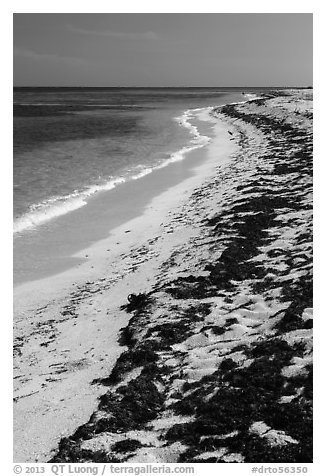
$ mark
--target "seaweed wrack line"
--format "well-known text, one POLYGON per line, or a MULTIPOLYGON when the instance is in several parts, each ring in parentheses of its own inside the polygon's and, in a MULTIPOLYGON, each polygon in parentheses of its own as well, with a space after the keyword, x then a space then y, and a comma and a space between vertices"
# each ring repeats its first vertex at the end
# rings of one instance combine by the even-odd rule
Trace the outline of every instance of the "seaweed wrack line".
POLYGON ((158 280, 149 293, 130 299, 124 310, 132 315, 129 324, 121 332, 120 343, 126 347, 109 376, 93 383, 106 388, 98 407, 88 422, 78 428, 72 436, 62 439, 51 462, 290 462, 312 462, 312 211, 311 201, 312 181, 312 131, 310 102, 299 91, 288 94, 275 94, 248 102, 224 106, 215 111, 216 116, 236 126, 233 130, 238 149, 231 162, 197 189, 185 207, 174 215, 175 231, 190 224, 195 230, 191 239, 187 238, 161 266, 158 280), (293 114, 293 101, 299 109, 293 114))

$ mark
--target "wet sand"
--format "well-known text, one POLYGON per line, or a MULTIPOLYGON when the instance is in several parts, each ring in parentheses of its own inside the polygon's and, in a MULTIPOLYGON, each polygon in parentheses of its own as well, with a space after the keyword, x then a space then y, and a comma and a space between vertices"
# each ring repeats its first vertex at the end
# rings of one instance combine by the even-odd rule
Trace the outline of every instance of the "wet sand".
MULTIPOLYGON (((310 419, 312 306, 311 292, 311 99, 294 90, 290 96, 282 96, 216 109, 212 122, 215 138, 208 146, 195 152, 203 159, 183 182, 166 189, 138 211, 143 213, 113 230, 109 237, 78 253, 79 265, 60 274, 19 286, 15 290, 16 315, 15 324, 15 461, 124 462, 309 462, 311 457, 311 423, 310 419), (138 303, 128 304, 129 293, 144 295, 138 303)), ((167 175, 166 182, 158 176, 156 184, 171 184, 167 175)))
MULTIPOLYGON (((96 398, 102 393, 102 389, 90 384, 93 379, 106 375, 123 349, 117 343, 119 329, 127 324, 129 317, 120 310, 131 290, 136 288, 141 292, 148 291, 158 264, 173 246, 173 237, 169 234, 171 213, 183 204, 194 188, 199 185, 208 174, 213 172, 217 162, 227 159, 234 145, 229 141, 225 124, 212 121, 218 140, 208 146, 207 150, 202 149, 190 153, 186 161, 173 164, 129 185, 143 192, 131 208, 128 198, 121 201, 123 209, 116 223, 124 223, 110 232, 110 236, 81 251, 73 259, 79 264, 61 273, 17 286, 14 293, 15 319, 15 461, 45 461, 62 435, 68 434, 89 416, 96 406, 96 398), (169 248, 155 245, 156 241, 164 235, 172 239, 169 248), (161 190, 165 190, 153 199, 148 199, 161 190), (128 221, 129 215, 136 217, 128 221), (171 187, 176 182, 180 183, 171 187)), ((100 206, 95 199, 91 206, 100 206)))
MULTIPOLYGON (((143 214, 150 201, 156 196, 187 179, 193 175, 193 169, 206 157, 199 145, 190 143, 190 147, 200 147, 184 155, 185 159, 172 163, 165 167, 154 170, 140 179, 128 181, 111 190, 99 192, 87 200, 87 205, 44 224, 36 230, 27 230, 23 236, 15 236, 14 241, 14 279, 15 285, 60 273, 84 261, 85 255, 81 258, 73 257, 77 252, 88 248, 91 244, 106 238, 112 230, 134 218, 143 214)), ((199 118, 191 120, 193 124, 200 132, 201 138, 212 136, 212 123, 206 120, 209 118, 208 109, 196 114, 199 118)))

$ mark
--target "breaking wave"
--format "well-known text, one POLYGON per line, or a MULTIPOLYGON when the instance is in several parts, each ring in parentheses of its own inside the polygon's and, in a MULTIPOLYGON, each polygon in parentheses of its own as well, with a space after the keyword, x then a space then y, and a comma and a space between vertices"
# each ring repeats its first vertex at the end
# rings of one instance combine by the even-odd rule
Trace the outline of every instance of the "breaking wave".
POLYGON ((188 145, 169 155, 169 157, 151 167, 139 165, 132 170, 128 171, 125 176, 111 177, 104 183, 92 185, 81 191, 75 191, 68 195, 52 197, 40 203, 30 206, 29 211, 20 217, 15 219, 13 229, 14 233, 19 233, 25 230, 34 228, 50 220, 80 208, 87 204, 87 199, 96 193, 102 191, 108 191, 128 181, 139 179, 151 173, 155 170, 165 167, 172 163, 184 160, 187 154, 193 150, 203 147, 210 141, 209 137, 200 134, 197 127, 191 124, 190 120, 195 118, 198 113, 205 110, 209 111, 213 108, 201 108, 199 109, 190 109, 186 111, 180 117, 174 118, 181 126, 189 130, 192 137, 188 145))

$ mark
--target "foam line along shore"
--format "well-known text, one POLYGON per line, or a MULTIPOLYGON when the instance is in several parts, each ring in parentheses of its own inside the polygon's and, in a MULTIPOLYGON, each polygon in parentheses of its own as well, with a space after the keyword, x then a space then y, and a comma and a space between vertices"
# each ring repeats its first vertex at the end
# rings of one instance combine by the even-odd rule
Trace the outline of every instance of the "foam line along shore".
POLYGON ((61 215, 71 212, 83 206, 87 205, 87 199, 98 192, 111 190, 123 183, 129 180, 137 180, 157 169, 165 167, 171 163, 185 159, 188 152, 204 146, 209 141, 208 137, 200 134, 197 127, 191 124, 190 119, 195 117, 205 110, 205 108, 200 109, 187 110, 180 117, 176 117, 175 121, 190 132, 190 146, 185 146, 173 153, 167 158, 154 165, 151 167, 139 165, 131 169, 126 170, 124 176, 112 177, 107 181, 101 184, 91 185, 80 191, 75 190, 70 195, 51 197, 44 201, 30 206, 30 210, 22 216, 16 219, 13 229, 14 233, 20 233, 27 229, 34 228, 43 223, 61 215))
POLYGON ((132 316, 120 335, 120 343, 125 349, 108 375, 93 382, 104 389, 97 409, 86 422, 67 438, 62 439, 50 462, 97 462, 243 463, 312 463, 312 456, 312 92, 308 90, 293 91, 246 103, 215 108, 214 116, 228 123, 233 140, 238 146, 231 160, 195 190, 187 204, 173 214, 170 231, 175 239, 171 254, 162 261, 149 289, 120 308, 132 316))
MULTIPOLYGON (((137 133, 131 130, 129 140, 129 149, 123 146, 124 154, 115 152, 109 139, 109 149, 114 156, 105 159, 100 157, 115 175, 107 179, 103 177, 93 185, 85 184, 67 194, 51 196, 38 203, 29 205, 28 210, 15 220, 14 232, 14 285, 55 274, 77 264, 72 256, 92 243, 105 238, 114 227, 140 213, 151 199, 169 186, 183 180, 197 162, 192 158, 195 152, 209 143, 212 132, 209 116, 210 107, 187 109, 175 116, 175 105, 172 111, 155 111, 154 120, 158 123, 144 133, 144 127, 138 125, 137 133), (125 160, 125 155, 129 161, 128 166, 121 168, 119 162, 125 160), (173 138, 170 144, 165 144, 167 136, 173 138), (156 133, 157 129, 160 124, 166 128, 156 133), (144 156, 144 147, 149 155, 144 156), (154 173, 152 180, 147 176, 154 173), (160 139, 160 133, 164 136, 160 139)), ((51 144, 35 152, 46 172, 48 168, 43 162, 53 161, 47 149, 55 153, 51 144)), ((69 148, 66 142, 59 142, 57 154, 64 157, 69 148)), ((96 154, 102 139, 92 139, 92 152, 96 154)), ((65 174, 68 178, 74 172, 69 170, 69 161, 64 160, 65 174)), ((83 166, 78 164, 76 171, 84 177, 83 166)), ((126 140, 122 138, 115 142, 117 147, 126 140)), ((79 148, 77 139, 73 149, 79 148)), ((143 124, 146 114, 140 117, 143 124)), ((68 186, 64 184, 58 187, 64 188, 68 186)), ((129 117, 124 117, 123 124, 129 117)), ((231 99, 238 96, 230 95, 231 99)), ((105 112, 104 119, 108 120, 105 112)), ((85 167, 89 167, 87 160, 85 167)), ((43 181, 43 173, 40 180, 43 181)), ((202 156, 197 159, 202 160, 202 156)))
POLYGON ((15 289, 15 372, 15 431, 17 444, 16 457, 20 460, 43 460, 63 433, 68 433, 93 411, 100 389, 90 384, 93 379, 103 377, 108 369, 115 361, 121 351, 117 342, 118 330, 129 320, 119 309, 131 289, 138 285, 145 290, 152 280, 158 264, 156 258, 161 259, 173 246, 173 234, 169 233, 170 215, 186 201, 193 189, 215 170, 216 163, 229 160, 230 151, 236 146, 229 140, 226 125, 213 119, 206 111, 200 111, 214 130, 215 139, 205 147, 190 152, 187 160, 173 164, 145 177, 147 185, 153 192, 153 197, 139 215, 115 229, 109 237, 92 245, 89 249, 80 252, 78 258, 82 260, 81 266, 69 268, 66 272, 37 281, 24 283, 15 289), (155 244, 162 233, 172 240, 170 246, 165 250, 155 244), (143 263, 145 267, 140 277, 136 271, 143 263), (108 317, 113 305, 115 317, 108 317), (39 436, 40 426, 48 429, 39 436), (188 173, 185 164, 190 164, 192 172, 188 173), (92 289, 93 283, 99 283, 99 288, 92 289), (162 193, 155 197, 161 186, 162 193), (55 404, 52 410, 50 405, 50 401, 55 404), (30 429, 27 438, 26 427, 30 429), (153 248, 148 255, 148 247, 153 248))
MULTIPOLYGON (((116 228, 109 237, 80 252, 89 256, 79 267, 37 282, 37 292, 27 283, 17 288, 15 383, 15 461, 113 461, 117 462, 246 461, 309 461, 310 436, 309 409, 311 377, 311 339, 312 307, 310 291, 311 277, 311 91, 287 91, 241 104, 220 106, 206 120, 213 132, 210 144, 189 153, 189 161, 193 161, 193 171, 186 179, 166 188, 146 205, 141 214, 116 228), (144 296, 138 306, 127 305, 129 293, 144 296), (302 426, 291 426, 291 414, 302 426), (261 381, 249 384, 255 374, 261 381)), ((160 179, 153 173, 148 176, 155 188, 160 179)), ((168 167, 164 167, 166 183, 171 185, 168 167)))

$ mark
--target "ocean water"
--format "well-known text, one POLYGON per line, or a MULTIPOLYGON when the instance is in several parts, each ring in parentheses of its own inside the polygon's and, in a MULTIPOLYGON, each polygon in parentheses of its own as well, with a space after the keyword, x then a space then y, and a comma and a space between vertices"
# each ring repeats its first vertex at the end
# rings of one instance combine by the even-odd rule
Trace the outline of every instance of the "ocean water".
POLYGON ((14 92, 14 232, 20 232, 38 225, 52 218, 84 205, 87 198, 98 191, 113 188, 127 180, 135 179, 170 161, 181 159, 180 150, 194 142, 200 142, 200 138, 191 126, 186 110, 213 105, 220 102, 229 92, 212 89, 150 89, 16 88, 14 92))
MULTIPOLYGON (((74 88, 14 88, 14 185, 14 245, 17 249, 15 262, 19 262, 19 273, 31 264, 21 258, 25 254, 33 254, 28 247, 37 249, 48 239, 42 233, 56 226, 56 220, 85 206, 101 192, 118 189, 123 185, 139 179, 162 167, 187 158, 187 152, 205 145, 209 138, 194 125, 197 109, 211 107, 230 102, 246 99, 242 94, 260 92, 254 89, 246 90, 239 88, 74 88)), ((116 199, 111 200, 110 207, 114 209, 117 205, 116 199)), ((30 262, 38 261, 36 255, 30 262)))

